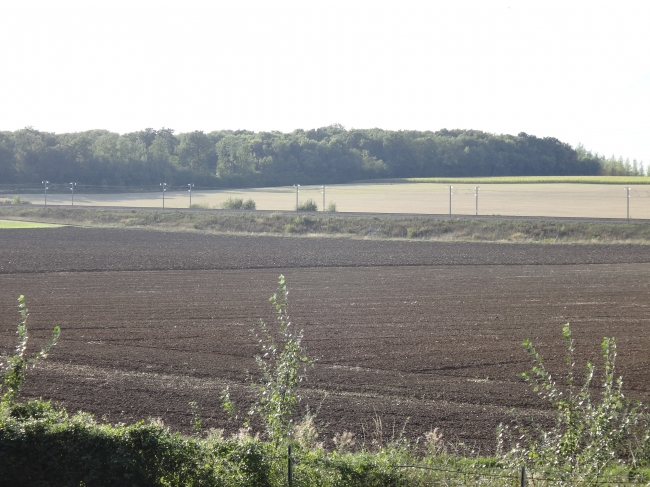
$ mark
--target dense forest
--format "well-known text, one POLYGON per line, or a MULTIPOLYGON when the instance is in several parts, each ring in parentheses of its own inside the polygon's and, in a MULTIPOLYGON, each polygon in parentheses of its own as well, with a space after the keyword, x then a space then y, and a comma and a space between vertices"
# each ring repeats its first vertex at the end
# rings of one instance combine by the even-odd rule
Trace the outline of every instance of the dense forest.
POLYGON ((347 130, 338 124, 312 130, 297 130, 290 133, 237 131, 195 132, 175 134, 173 129, 147 129, 132 133, 120 134, 102 130, 59 134, 42 132, 30 127, 13 132, 0 132, 0 186, 35 185, 46 179, 53 183, 75 182, 89 187, 124 188, 158 186, 160 182, 179 185, 191 182, 198 187, 244 187, 301 184, 330 184, 379 178, 549 175, 644 174, 643 165, 592 154, 579 145, 576 149, 554 138, 540 138, 524 133, 516 135, 497 135, 474 130, 406 131, 391 131, 379 129, 347 130))

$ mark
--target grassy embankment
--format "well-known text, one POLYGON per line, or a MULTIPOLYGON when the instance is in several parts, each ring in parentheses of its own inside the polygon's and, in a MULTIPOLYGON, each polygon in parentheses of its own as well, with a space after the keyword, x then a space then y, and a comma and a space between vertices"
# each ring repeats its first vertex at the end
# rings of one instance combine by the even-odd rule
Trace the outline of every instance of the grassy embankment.
POLYGON ((427 216, 401 217, 357 217, 324 213, 276 214, 247 212, 200 211, 196 212, 105 209, 99 210, 93 209, 57 207, 43 208, 7 205, 0 207, 0 219, 102 227, 143 228, 165 231, 190 231, 224 233, 291 235, 345 236, 356 238, 395 238, 452 241, 519 242, 557 243, 650 243, 650 226, 646 223, 592 223, 584 222, 477 219, 432 218, 427 216))

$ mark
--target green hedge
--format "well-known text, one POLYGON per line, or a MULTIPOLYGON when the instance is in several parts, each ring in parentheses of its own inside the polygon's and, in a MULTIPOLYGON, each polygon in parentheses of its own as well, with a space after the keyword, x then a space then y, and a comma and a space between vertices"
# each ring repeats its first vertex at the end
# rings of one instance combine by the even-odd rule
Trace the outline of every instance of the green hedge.
MULTIPOLYGON (((218 436, 210 438, 187 437, 171 431, 159 422, 154 421, 113 425, 97 423, 91 415, 83 413, 72 415, 44 401, 32 401, 25 403, 3 404, 0 408, 0 484, 10 486, 133 486, 245 486, 258 487, 285 486, 287 482, 287 456, 286 444, 276 448, 272 444, 249 436, 225 438, 218 436)), ((327 452, 321 448, 309 449, 296 445, 294 449, 294 486, 381 486, 408 485, 397 465, 407 452, 385 449, 375 454, 367 453, 327 452)))
POLYGON ((157 422, 142 422, 132 425, 114 425, 99 424, 88 414, 69 415, 63 410, 57 410, 41 400, 15 405, 4 408, 0 420, 0 477, 3 485, 20 486, 141 486, 204 485, 215 486, 238 485, 262 486, 273 485, 271 463, 274 457, 269 445, 253 439, 241 440, 237 439, 213 440, 185 437, 171 431, 157 422))

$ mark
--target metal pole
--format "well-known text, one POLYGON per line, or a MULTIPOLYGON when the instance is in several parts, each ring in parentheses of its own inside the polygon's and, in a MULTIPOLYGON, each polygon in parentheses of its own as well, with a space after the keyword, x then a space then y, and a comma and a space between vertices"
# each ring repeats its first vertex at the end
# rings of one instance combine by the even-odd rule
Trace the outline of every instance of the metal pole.
POLYGON ((476 210, 475 214, 477 217, 478 213, 478 200, 479 186, 476 186, 475 188, 476 206, 476 210))
POLYGON ((192 205, 192 189, 194 185, 191 182, 189 185, 188 183, 189 189, 189 206, 191 209, 192 205))
POLYGON ((452 192, 453 186, 449 186, 449 215, 451 218, 452 214, 452 192))
POLYGON ((524 466, 522 466, 521 470, 520 483, 520 487, 525 487, 526 483, 526 467, 524 466))
POLYGON ((296 189, 296 211, 298 210, 299 200, 299 189, 300 185, 299 184, 295 184, 297 185, 294 185, 296 189))
POLYGON ((71 206, 75 205, 74 204, 74 186, 77 184, 73 182, 70 183, 71 195, 71 206))
POLYGON ((160 183, 160 185, 162 189, 162 207, 164 210, 165 206, 165 199, 166 183, 160 183))
POLYGON ((627 220, 631 219, 630 218, 629 206, 630 198, 630 193, 631 187, 626 187, 627 197, 627 220))
POLYGON ((47 206, 47 192, 49 181, 47 181, 43 180, 42 183, 44 186, 44 205, 47 206))
POLYGON ((322 188, 323 200, 323 212, 325 212, 325 190, 326 188, 323 184, 322 188))
POLYGON ((292 458, 292 445, 288 445, 288 483, 289 487, 292 487, 292 458))

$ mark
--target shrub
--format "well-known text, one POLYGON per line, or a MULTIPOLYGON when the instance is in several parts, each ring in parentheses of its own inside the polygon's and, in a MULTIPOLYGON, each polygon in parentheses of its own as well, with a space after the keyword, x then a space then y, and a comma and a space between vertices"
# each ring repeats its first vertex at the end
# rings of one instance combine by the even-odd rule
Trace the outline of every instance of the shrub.
MULTIPOLYGON (((261 382, 254 384, 257 394, 256 400, 250 407, 245 425, 248 429, 250 418, 256 415, 260 417, 265 425, 267 436, 276 446, 293 435, 294 429, 290 417, 301 398, 299 392, 300 386, 305 377, 306 367, 312 364, 302 345, 303 330, 297 330, 293 327, 288 314, 288 292, 285 278, 280 274, 279 279, 278 291, 269 299, 275 311, 278 328, 276 333, 272 332, 264 321, 260 319, 255 337, 261 346, 261 353, 255 356, 256 363, 262 374, 261 382)), ((222 392, 223 408, 233 416, 237 408, 230 398, 228 388, 222 392)))
POLYGON ((298 205, 296 208, 297 211, 317 211, 318 207, 316 203, 313 199, 308 199, 308 200, 298 205))
POLYGON ((234 198, 230 197, 220 205, 224 209, 242 209, 243 205, 243 199, 241 198, 234 198))
POLYGON ((329 212, 337 212, 337 206, 335 202, 330 202, 327 206, 326 210, 324 211, 329 212))
POLYGON ((555 425, 547 432, 538 427, 520 427, 516 434, 517 440, 508 439, 514 444, 508 452, 502 452, 509 434, 508 427, 500 426, 498 436, 498 449, 502 457, 512 466, 524 464, 539 469, 550 468, 561 472, 574 473, 590 476, 599 475, 607 468, 620 461, 642 462, 648 459, 648 447, 650 443, 647 412, 641 405, 630 402, 622 393, 622 378, 615 376, 616 343, 614 339, 605 337, 601 345, 604 369, 600 399, 592 398, 591 385, 594 375, 595 367, 591 362, 587 362, 585 382, 579 389, 574 384, 574 345, 569 324, 563 327, 563 335, 567 349, 567 366, 566 387, 559 387, 545 366, 543 360, 529 339, 524 342, 525 351, 533 358, 533 368, 521 376, 528 382, 532 383, 536 392, 550 403, 555 412, 555 425))
POLYGON ((190 207, 190 208, 195 209, 209 209, 210 207, 208 203, 193 203, 190 207))
POLYGON ((11 201, 11 204, 15 205, 26 204, 31 204, 31 202, 26 200, 23 200, 19 195, 15 195, 11 201))
POLYGON ((35 366, 38 360, 45 359, 50 348, 56 344, 60 334, 60 329, 57 325, 53 331, 53 335, 51 339, 41 350, 38 354, 31 358, 26 357, 28 337, 27 326, 28 310, 25 305, 25 300, 23 295, 18 297, 19 305, 20 319, 17 330, 18 339, 14 355, 10 356, 4 355, 0 358, 0 371, 3 377, 2 383, 0 389, 2 396, 0 400, 0 404, 10 403, 15 400, 25 379, 25 369, 30 365, 35 366))
POLYGON ((254 210, 256 209, 256 205, 255 201, 250 198, 249 199, 244 202, 243 201, 242 209, 247 210, 254 210))
POLYGON ((224 209, 234 209, 255 210, 256 208, 256 203, 250 198, 246 201, 243 200, 243 198, 232 198, 232 197, 227 200, 220 205, 224 209))

